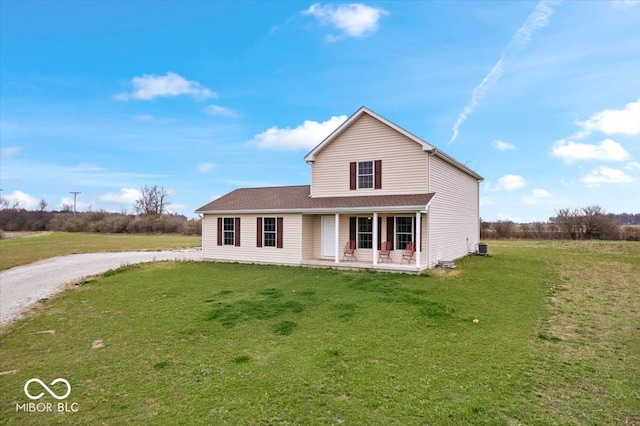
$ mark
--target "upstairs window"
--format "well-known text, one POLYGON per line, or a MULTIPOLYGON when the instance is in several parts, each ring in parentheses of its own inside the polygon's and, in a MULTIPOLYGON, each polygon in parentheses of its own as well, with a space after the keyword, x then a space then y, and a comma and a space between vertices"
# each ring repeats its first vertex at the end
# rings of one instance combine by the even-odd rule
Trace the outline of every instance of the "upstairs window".
POLYGON ((382 160, 374 160, 376 161, 371 161, 349 162, 349 190, 370 189, 382 189, 382 160))
POLYGON ((373 161, 365 161, 361 162, 358 162, 358 189, 369 189, 373 188, 373 161))

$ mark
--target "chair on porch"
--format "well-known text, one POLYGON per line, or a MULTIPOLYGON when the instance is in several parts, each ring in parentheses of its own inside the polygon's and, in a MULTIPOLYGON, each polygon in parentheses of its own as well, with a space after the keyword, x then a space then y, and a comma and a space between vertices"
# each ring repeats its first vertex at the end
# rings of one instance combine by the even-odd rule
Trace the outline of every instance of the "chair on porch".
POLYGON ((404 260, 407 260, 408 264, 410 264, 414 257, 415 253, 415 242, 411 241, 412 242, 408 242, 402 255, 401 261, 401 265, 404 260))
POLYGON ((385 241, 381 243, 381 247, 378 253, 378 258, 379 262, 393 263, 393 261, 390 256, 391 246, 391 242, 389 241, 385 241))
POLYGON ((357 261, 357 258, 355 254, 356 244, 357 243, 353 240, 349 240, 345 245, 343 253, 343 260, 346 260, 353 261, 353 260, 357 261))

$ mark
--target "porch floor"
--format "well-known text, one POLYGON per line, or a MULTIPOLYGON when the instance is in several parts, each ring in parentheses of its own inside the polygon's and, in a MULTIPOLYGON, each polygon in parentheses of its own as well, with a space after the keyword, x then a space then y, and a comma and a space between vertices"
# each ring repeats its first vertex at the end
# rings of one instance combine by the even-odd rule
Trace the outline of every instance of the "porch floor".
POLYGON ((302 266, 333 269, 348 270, 368 270, 380 272, 401 273, 419 274, 428 269, 427 265, 406 264, 390 263, 379 263, 374 266, 372 262, 352 261, 340 261, 337 265, 333 259, 311 259, 309 260, 303 260, 301 264, 302 266))

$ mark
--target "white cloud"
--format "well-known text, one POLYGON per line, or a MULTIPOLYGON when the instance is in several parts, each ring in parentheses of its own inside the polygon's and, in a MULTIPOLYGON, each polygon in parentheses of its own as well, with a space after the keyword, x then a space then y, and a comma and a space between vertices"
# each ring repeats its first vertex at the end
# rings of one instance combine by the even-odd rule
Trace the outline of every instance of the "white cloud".
POLYGON ((501 177, 498 179, 496 185, 494 186, 489 183, 486 183, 485 190, 490 191, 512 191, 520 188, 524 186, 526 182, 524 178, 518 175, 513 175, 509 174, 501 177))
POLYGON ((552 196, 553 195, 549 192, 543 189, 535 189, 532 191, 533 197, 538 198, 548 198, 552 196))
POLYGON ((74 167, 71 169, 73 170, 81 172, 95 172, 105 170, 105 169, 97 164, 93 163, 86 162, 83 162, 79 163, 74 167))
POLYGON ((625 169, 630 170, 640 170, 640 162, 630 162, 626 164, 625 169))
POLYGON ((500 213, 498 214, 497 215, 497 219, 503 221, 511 221, 517 223, 521 222, 521 218, 519 217, 515 217, 508 214, 500 213))
POLYGON ((7 147, 0 149, 0 156, 3 158, 9 158, 23 151, 23 148, 20 146, 14 146, 12 147, 7 147))
POLYGON ((587 175, 580 179, 580 181, 590 188, 598 187, 602 184, 609 184, 632 183, 634 179, 620 170, 602 166, 600 166, 595 168, 587 175))
POLYGON ((628 159, 630 155, 620 144, 610 139, 605 139, 596 145, 592 144, 585 144, 571 141, 563 140, 556 141, 553 145, 551 151, 551 155, 559 158, 568 163, 581 160, 621 161, 628 159))
POLYGON ((111 193, 111 192, 104 194, 99 197, 100 201, 109 203, 128 204, 133 204, 139 198, 141 194, 138 189, 128 188, 122 188, 119 193, 111 193))
POLYGON ((597 131, 608 135, 617 134, 633 135, 640 134, 640 100, 626 104, 625 108, 620 110, 612 109, 606 109, 596 113, 589 119, 585 121, 578 121, 575 123, 584 129, 574 136, 580 137, 584 137, 588 135, 593 131, 597 131))
POLYGON ((138 121, 152 121, 156 118, 152 115, 148 114, 135 114, 133 118, 138 121))
POLYGON ((536 204, 541 199, 551 198, 552 194, 544 189, 533 189, 531 195, 527 196, 522 196, 521 201, 525 204, 531 205, 536 204))
POLYGON ((319 122, 307 120, 301 125, 293 129, 287 128, 281 129, 275 126, 255 136, 249 143, 264 149, 280 149, 284 150, 311 149, 317 145, 339 126, 346 121, 347 117, 343 115, 341 116, 334 116, 324 122, 319 122))
POLYGON ((156 97, 173 97, 183 95, 191 95, 197 98, 201 99, 217 97, 217 94, 206 88, 196 81, 190 81, 177 74, 169 71, 165 76, 149 75, 146 74, 139 77, 135 77, 131 80, 134 90, 130 93, 122 93, 115 96, 117 100, 127 101, 132 99, 137 100, 151 100, 156 97))
POLYGON ((198 165, 197 170, 200 172, 204 173, 209 171, 215 167, 215 164, 213 163, 202 163, 198 165))
POLYGON ((9 205, 12 206, 17 203, 22 208, 29 210, 36 209, 38 206, 40 200, 22 191, 18 190, 14 190, 14 191, 2 197, 9 201, 9 205))
POLYGON ((513 51, 520 50, 526 47, 531 40, 532 36, 536 30, 541 29, 547 26, 550 18, 554 11, 552 7, 558 2, 542 0, 536 6, 534 10, 528 17, 524 23, 512 37, 506 47, 503 51, 501 56, 494 66, 479 84, 473 90, 471 99, 460 114, 452 129, 453 134, 447 145, 451 144, 458 136, 459 129, 462 124, 475 109, 478 103, 485 95, 486 91, 496 83, 504 72, 508 57, 513 51))
POLYGON ((316 2, 301 14, 305 15, 310 15, 318 19, 322 24, 331 25, 342 32, 341 36, 328 35, 327 40, 332 41, 336 41, 346 37, 363 38, 377 31, 379 27, 378 23, 381 17, 389 13, 385 9, 373 7, 358 3, 344 4, 337 5, 329 4, 322 5, 316 2))
POLYGON ((204 110, 205 113, 212 116, 220 115, 228 117, 235 118, 239 116, 239 114, 233 110, 229 108, 224 107, 217 105, 208 105, 204 110))
POLYGON ((615 0, 611 3, 615 6, 620 7, 631 7, 640 4, 640 0, 615 0))
POLYGON ((515 150, 516 148, 514 145, 500 140, 495 140, 492 142, 492 146, 497 149, 504 152, 504 151, 511 150, 515 150))

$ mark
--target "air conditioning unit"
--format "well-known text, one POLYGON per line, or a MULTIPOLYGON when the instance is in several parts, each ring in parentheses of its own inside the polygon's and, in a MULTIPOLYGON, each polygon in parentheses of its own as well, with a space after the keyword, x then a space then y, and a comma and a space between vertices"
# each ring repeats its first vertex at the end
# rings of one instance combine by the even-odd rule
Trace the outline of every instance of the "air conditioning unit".
POLYGON ((486 243, 478 243, 477 253, 478 255, 487 256, 489 255, 489 251, 488 244, 486 243))

